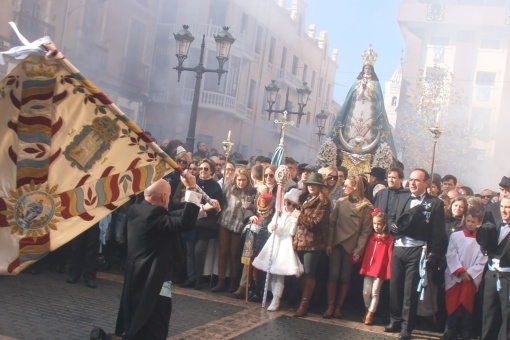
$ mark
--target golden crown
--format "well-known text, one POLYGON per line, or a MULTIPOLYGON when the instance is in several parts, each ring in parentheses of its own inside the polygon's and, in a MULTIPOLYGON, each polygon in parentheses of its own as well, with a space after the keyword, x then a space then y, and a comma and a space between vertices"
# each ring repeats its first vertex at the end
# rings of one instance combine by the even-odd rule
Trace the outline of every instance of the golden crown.
POLYGON ((378 56, 378 54, 372 49, 372 45, 370 43, 368 49, 361 54, 362 62, 363 60, 363 65, 374 65, 377 60, 378 56))
POLYGON ((51 62, 51 64, 40 61, 33 60, 26 60, 23 64, 23 69, 28 77, 32 78, 34 77, 38 77, 53 78, 58 71, 58 67, 56 63, 51 62))

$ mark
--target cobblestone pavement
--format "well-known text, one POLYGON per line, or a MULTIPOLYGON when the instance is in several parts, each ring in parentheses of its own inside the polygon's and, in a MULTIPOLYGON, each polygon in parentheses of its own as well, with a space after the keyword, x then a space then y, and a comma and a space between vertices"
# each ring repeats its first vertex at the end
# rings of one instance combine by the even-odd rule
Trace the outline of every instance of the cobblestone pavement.
MULTIPOLYGON (((49 272, 44 272, 38 275, 22 274, 15 276, 0 276, 0 340, 23 339, 87 339, 92 326, 98 326, 110 332, 114 329, 122 287, 122 276, 105 273, 98 273, 98 288, 94 289, 87 288, 82 282, 71 284, 66 283, 66 275, 49 272)), ((279 339, 396 339, 397 335, 383 333, 381 325, 367 326, 354 320, 360 316, 352 316, 346 320, 324 320, 320 315, 312 314, 305 318, 292 318, 293 309, 283 308, 276 312, 268 312, 257 304, 234 299, 225 294, 213 294, 206 288, 200 291, 175 287, 173 291, 173 310, 170 324, 169 339, 209 339, 279 339)), ((421 332, 412 339, 437 339, 436 334, 421 332)))

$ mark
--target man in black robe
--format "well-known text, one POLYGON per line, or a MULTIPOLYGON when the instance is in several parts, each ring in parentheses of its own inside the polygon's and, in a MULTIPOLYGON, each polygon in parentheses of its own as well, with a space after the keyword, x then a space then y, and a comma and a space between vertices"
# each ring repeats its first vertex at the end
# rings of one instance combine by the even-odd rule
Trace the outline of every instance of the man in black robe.
POLYGON ((99 328, 94 328, 90 335, 90 339, 112 339, 119 338, 132 340, 153 339, 166 339, 172 308, 171 292, 170 288, 173 265, 182 260, 178 233, 194 229, 197 220, 201 195, 195 192, 196 186, 196 178, 185 170, 181 179, 186 188, 185 205, 182 213, 176 216, 169 213, 167 209, 171 190, 169 183, 163 179, 158 180, 144 191, 144 199, 141 203, 131 206, 128 213, 128 250, 124 283, 115 332, 118 336, 106 335, 104 331, 99 328))

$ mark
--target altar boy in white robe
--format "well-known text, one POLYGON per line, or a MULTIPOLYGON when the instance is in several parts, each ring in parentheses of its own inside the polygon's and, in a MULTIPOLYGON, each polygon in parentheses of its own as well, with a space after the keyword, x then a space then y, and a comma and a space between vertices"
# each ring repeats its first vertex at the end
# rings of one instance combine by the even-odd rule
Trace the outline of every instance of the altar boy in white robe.
POLYGON ((448 314, 445 333, 441 338, 442 340, 456 339, 457 321, 457 316, 461 314, 462 318, 461 334, 462 339, 470 339, 474 299, 475 295, 482 280, 484 267, 488 260, 487 256, 483 254, 479 244, 476 241, 476 229, 481 225, 483 214, 480 210, 472 209, 467 212, 466 220, 464 229, 453 233, 450 238, 446 257, 447 263, 447 268, 445 272, 446 305, 448 314))

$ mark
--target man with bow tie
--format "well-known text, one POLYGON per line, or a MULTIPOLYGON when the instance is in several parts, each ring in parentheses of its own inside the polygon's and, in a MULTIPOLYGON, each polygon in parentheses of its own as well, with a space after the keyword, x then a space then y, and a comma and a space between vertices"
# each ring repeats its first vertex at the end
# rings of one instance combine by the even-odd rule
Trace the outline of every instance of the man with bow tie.
POLYGON ((489 257, 487 270, 484 277, 485 281, 483 293, 483 310, 482 333, 482 340, 501 340, 510 338, 510 281, 510 204, 510 178, 503 177, 500 186, 500 202, 487 205, 486 210, 485 218, 488 222, 483 224, 477 231, 477 241, 489 257), (499 205, 499 214, 492 209, 487 209, 489 205, 494 206, 499 205))
POLYGON ((430 175, 423 169, 416 169, 410 174, 409 185, 410 191, 398 194, 392 210, 389 215, 388 225, 395 239, 391 268, 390 291, 390 324, 383 328, 385 332, 400 332, 399 339, 409 340, 416 323, 416 316, 419 294, 418 287, 420 280, 420 259, 426 255, 426 269, 435 268, 437 262, 444 254, 444 242, 446 238, 444 223, 444 205, 441 200, 428 194, 426 190, 430 182, 430 175))

